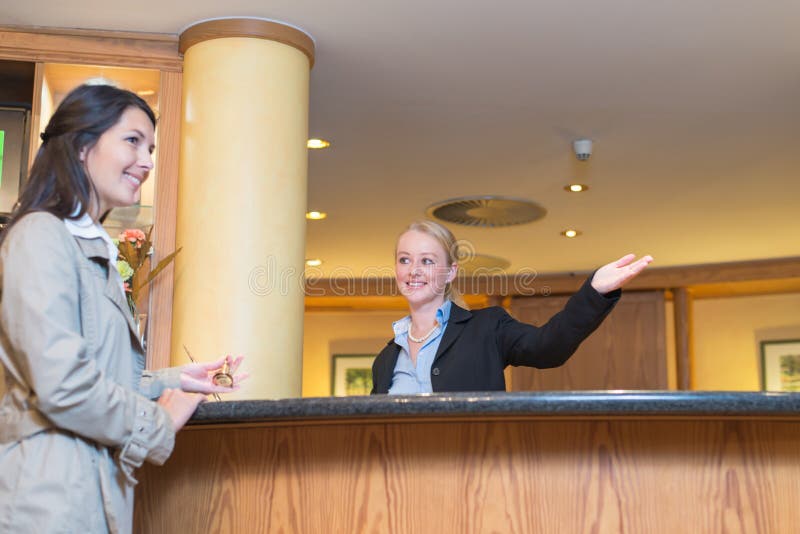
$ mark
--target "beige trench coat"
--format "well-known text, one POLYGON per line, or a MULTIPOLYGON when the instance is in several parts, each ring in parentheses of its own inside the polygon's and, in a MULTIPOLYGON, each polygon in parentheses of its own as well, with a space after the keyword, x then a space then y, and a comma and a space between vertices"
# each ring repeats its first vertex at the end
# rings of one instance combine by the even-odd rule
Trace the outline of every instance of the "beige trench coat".
POLYGON ((174 443, 174 431, 168 413, 152 401, 167 387, 179 387, 178 368, 155 373, 144 372, 144 358, 127 304, 119 288, 119 276, 108 260, 108 250, 102 240, 73 237, 60 219, 40 211, 23 217, 11 230, 0 249, 0 360, 5 369, 6 393, 0 404, 0 532, 131 532, 132 525, 134 470, 146 460, 160 465, 170 456, 174 443))

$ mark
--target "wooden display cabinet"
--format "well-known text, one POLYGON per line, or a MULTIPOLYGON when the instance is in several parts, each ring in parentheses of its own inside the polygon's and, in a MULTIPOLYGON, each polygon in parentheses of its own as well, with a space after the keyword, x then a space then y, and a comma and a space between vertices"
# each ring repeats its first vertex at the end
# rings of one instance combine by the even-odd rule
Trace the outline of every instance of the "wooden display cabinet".
MULTIPOLYGON (((182 68, 182 57, 178 50, 178 36, 136 33, 0 26, 0 59, 35 63, 28 162, 32 162, 40 142, 39 135, 59 101, 67 92, 87 79, 101 77, 140 94, 156 110, 159 117, 156 139, 155 169, 143 188, 141 206, 113 212, 107 221, 111 235, 125 227, 143 227, 153 225, 154 252, 153 261, 157 262, 176 248, 175 240, 182 68)), ((148 368, 168 367, 170 360, 170 337, 172 316, 173 270, 171 265, 151 284, 149 296, 148 368)))

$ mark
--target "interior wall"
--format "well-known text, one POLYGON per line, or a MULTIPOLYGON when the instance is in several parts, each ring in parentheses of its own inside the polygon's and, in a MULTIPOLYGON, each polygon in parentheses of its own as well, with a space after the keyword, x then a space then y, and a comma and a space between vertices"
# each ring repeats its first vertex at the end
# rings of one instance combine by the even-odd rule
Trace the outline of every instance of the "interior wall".
POLYGON ((784 339, 800 339, 800 293, 695 300, 693 306, 694 347, 693 390, 760 390, 760 342, 765 340, 784 339))
MULTIPOLYGON (((800 294, 792 294, 704 299, 693 301, 694 354, 693 377, 695 390, 760 390, 760 341, 774 339, 800 339, 800 294)), ((331 358, 333 354, 366 354, 377 353, 391 337, 391 323, 403 315, 403 311, 346 311, 326 312, 317 311, 305 313, 303 364, 303 396, 330 396, 331 358)), ((667 380, 669 389, 676 388, 673 304, 665 302, 667 380)))
POLYGON ((404 316, 407 312, 401 311, 306 311, 305 316, 303 349, 302 392, 303 397, 331 396, 331 362, 333 354, 377 354, 392 337, 392 323, 404 316))
MULTIPOLYGON (((551 369, 513 368, 511 390, 517 391, 637 389, 648 390, 663 390, 668 388, 664 294, 660 291, 630 291, 624 293, 615 308, 597 329, 581 345, 570 359, 562 366, 551 369)), ((566 296, 552 297, 534 297, 512 298, 511 310, 517 320, 536 325, 545 325, 551 317, 564 308, 567 301, 566 296)))
MULTIPOLYGON (((694 360, 694 390, 760 390, 760 342, 769 339, 800 339, 800 294, 777 295, 695 300, 694 307, 695 355, 694 360)), ((391 323, 403 316, 403 311, 345 311, 327 312, 305 312, 302 384, 302 396, 307 397, 330 396, 332 354, 377 354, 391 337, 391 323)), ((672 303, 668 301, 665 314, 669 388, 675 389, 675 357, 672 303)), ((2 371, 0 367, 0 396, 3 392, 2 371)))

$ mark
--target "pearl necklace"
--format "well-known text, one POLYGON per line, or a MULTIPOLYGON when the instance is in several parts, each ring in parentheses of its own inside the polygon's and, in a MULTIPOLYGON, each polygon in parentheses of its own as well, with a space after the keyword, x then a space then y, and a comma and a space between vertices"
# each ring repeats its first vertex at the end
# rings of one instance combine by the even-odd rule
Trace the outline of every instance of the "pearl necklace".
POLYGON ((421 337, 417 338, 412 335, 411 331, 412 329, 410 324, 409 328, 408 333, 408 338, 412 341, 417 343, 421 343, 428 339, 436 330, 439 326, 440 323, 436 322, 431 330, 421 337))

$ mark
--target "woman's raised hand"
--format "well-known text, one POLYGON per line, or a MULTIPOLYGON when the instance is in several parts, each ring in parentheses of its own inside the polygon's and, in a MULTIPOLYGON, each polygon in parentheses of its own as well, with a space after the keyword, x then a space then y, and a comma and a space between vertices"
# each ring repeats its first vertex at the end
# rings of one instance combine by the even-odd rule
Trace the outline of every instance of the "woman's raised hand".
POLYGON ((615 261, 603 266, 596 271, 591 282, 592 287, 601 294, 606 294, 622 287, 629 281, 635 277, 650 264, 653 260, 652 256, 646 255, 637 260, 635 254, 628 254, 615 261))

